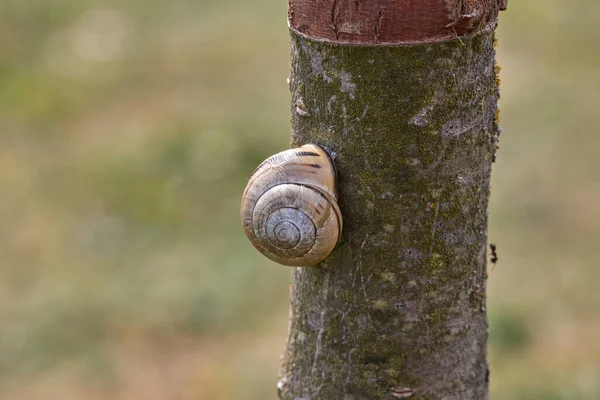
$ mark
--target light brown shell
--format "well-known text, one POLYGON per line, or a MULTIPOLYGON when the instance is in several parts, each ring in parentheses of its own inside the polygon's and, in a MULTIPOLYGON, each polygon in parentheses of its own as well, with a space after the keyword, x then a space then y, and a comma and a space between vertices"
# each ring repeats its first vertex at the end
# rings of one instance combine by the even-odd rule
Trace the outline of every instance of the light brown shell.
POLYGON ((265 160, 253 173, 244 192, 241 207, 241 216, 244 229, 250 241, 265 256, 278 263, 289 266, 309 266, 320 262, 330 254, 339 240, 342 232, 342 216, 337 202, 335 166, 326 151, 317 145, 308 144, 299 148, 283 151, 265 160))

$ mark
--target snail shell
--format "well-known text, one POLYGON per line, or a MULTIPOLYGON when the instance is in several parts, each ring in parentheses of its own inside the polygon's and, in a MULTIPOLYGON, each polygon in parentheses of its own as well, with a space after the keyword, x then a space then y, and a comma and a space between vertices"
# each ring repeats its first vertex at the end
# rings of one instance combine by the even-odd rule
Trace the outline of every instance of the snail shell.
POLYGON ((342 219, 336 196, 336 177, 335 166, 325 150, 316 145, 308 144, 299 148, 287 150, 274 155, 261 163, 251 176, 244 192, 241 207, 241 216, 245 232, 252 244, 264 255, 275 262, 289 266, 309 266, 318 263, 330 254, 340 239, 342 228, 342 219))

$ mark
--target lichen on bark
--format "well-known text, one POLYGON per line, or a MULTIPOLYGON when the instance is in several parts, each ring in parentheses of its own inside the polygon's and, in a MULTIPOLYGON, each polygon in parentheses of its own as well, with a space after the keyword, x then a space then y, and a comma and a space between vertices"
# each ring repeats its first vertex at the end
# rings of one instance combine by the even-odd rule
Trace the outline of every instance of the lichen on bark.
POLYGON ((489 374, 486 359, 487 322, 485 312, 487 208, 491 167, 498 134, 496 115, 498 89, 494 69, 494 35, 491 29, 473 36, 438 43, 403 46, 351 46, 315 41, 291 31, 292 144, 318 143, 335 153, 338 176, 339 202, 345 223, 341 242, 331 256, 316 267, 293 269, 289 336, 278 387, 281 399, 486 399, 489 374))

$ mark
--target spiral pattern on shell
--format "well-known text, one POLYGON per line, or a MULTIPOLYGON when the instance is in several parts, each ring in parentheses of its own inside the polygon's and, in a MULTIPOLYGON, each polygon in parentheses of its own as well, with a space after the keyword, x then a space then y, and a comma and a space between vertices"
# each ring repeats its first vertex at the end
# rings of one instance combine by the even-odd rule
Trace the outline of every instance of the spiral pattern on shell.
POLYGON ((241 214, 244 229, 252 244, 265 256, 278 263, 290 266, 309 266, 320 262, 330 254, 340 239, 342 228, 342 219, 340 210, 336 200, 336 180, 334 164, 325 150, 316 145, 308 144, 296 149, 286 150, 267 159, 254 171, 245 189, 242 201, 241 214))

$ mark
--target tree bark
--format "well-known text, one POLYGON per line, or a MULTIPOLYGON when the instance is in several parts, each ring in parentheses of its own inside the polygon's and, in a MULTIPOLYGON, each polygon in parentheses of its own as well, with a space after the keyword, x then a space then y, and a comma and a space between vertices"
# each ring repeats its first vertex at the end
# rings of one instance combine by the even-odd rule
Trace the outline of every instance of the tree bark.
POLYGON ((292 270, 290 330, 278 386, 280 399, 487 399, 489 374, 486 358, 487 324, 485 308, 487 220, 490 174, 499 134, 497 123, 498 81, 495 68, 494 33, 498 11, 506 6, 499 0, 413 0, 399 1, 291 0, 289 17, 291 37, 292 144, 318 143, 334 152, 338 174, 339 202, 344 220, 342 240, 330 257, 317 266, 292 270), (464 13, 477 13, 477 23, 465 24, 464 13))

